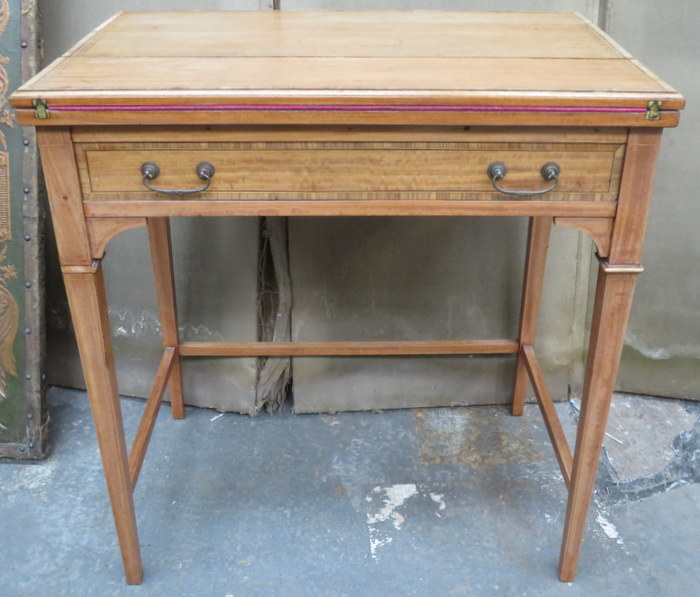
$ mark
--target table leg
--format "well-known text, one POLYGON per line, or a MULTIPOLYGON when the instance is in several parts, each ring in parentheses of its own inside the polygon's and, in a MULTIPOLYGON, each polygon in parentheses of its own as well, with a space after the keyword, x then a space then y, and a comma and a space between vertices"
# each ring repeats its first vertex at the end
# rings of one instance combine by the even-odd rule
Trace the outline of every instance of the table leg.
MULTIPOLYGON (((552 217, 530 217, 528 239, 519 331, 519 346, 534 344, 537 323, 540 305, 545 268, 552 223, 552 217)), ((512 410, 512 414, 516 416, 522 416, 529 379, 523 355, 519 350, 516 361, 516 368, 512 410)))
POLYGON ((125 572, 126 579, 129 584, 140 584, 143 574, 122 419, 111 341, 111 337, 102 270, 99 262, 94 262, 94 266, 74 267, 63 273, 90 403, 93 416, 125 572))
POLYGON ((624 337, 636 280, 635 267, 616 267, 601 263, 598 276, 583 392, 577 435, 559 568, 559 574, 562 581, 573 581, 580 551, 580 547, 591 499, 613 391, 624 341, 624 337))
POLYGON ((182 419, 185 415, 179 349, 179 331, 178 326, 170 229, 169 218, 165 217, 147 218, 147 224, 151 254, 164 348, 175 348, 175 356, 168 384, 173 418, 182 419))

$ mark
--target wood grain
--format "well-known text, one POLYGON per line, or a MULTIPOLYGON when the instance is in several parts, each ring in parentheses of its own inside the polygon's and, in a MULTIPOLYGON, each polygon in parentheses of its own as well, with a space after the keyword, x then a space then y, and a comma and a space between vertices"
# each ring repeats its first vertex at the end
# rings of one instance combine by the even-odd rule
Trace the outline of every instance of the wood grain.
POLYGON ((148 17, 126 13, 112 27, 78 50, 82 56, 111 56, 122 48, 131 56, 146 54, 152 56, 188 56, 188 49, 182 45, 161 46, 157 33, 166 32, 186 35, 199 55, 242 56, 378 56, 397 57, 438 56, 531 57, 534 50, 539 57, 562 56, 596 58, 620 58, 620 52, 611 43, 601 43, 591 28, 584 26, 573 14, 557 13, 530 15, 517 18, 510 14, 450 12, 440 13, 423 11, 377 12, 311 13, 296 10, 294 14, 236 13, 218 13, 214 27, 211 13, 201 12, 187 15, 187 22, 183 23, 182 14, 151 13, 148 17), (425 33, 432 27, 439 28, 442 37, 438 39, 425 33), (234 38, 228 32, 233 29, 238 32, 234 38))
POLYGON ((551 233, 552 219, 547 217, 532 217, 529 222, 528 237, 522 295, 518 340, 520 349, 516 361, 512 411, 513 416, 522 416, 526 396, 528 377, 525 360, 526 356, 522 350, 522 346, 534 344, 545 272, 546 261, 551 233))
MULTIPOLYGON (((33 109, 14 109, 19 124, 47 128, 70 125, 117 125, 121 126, 180 125, 185 122, 195 125, 305 125, 324 124, 332 126, 400 125, 459 126, 507 126, 522 125, 526 126, 611 127, 644 127, 653 128, 674 127, 678 125, 680 114, 677 110, 663 110, 658 120, 647 120, 643 111, 634 113, 562 111, 512 112, 505 109, 482 112, 463 112, 412 110, 376 112, 372 111, 314 110, 282 111, 271 108, 253 111, 229 111, 207 110, 201 111, 181 110, 134 112, 110 110, 66 112, 52 111, 49 119, 38 122, 33 109)), ((640 104, 640 96, 631 95, 627 98, 619 100, 618 104, 634 106, 640 104)), ((605 98, 589 98, 589 106, 606 105, 605 98)), ((125 103, 138 101, 135 97, 119 99, 125 103)), ((304 98, 288 98, 286 102, 302 102, 304 98)), ((449 103, 450 97, 443 97, 441 101, 449 103)), ((561 98, 556 105, 567 103, 561 98)), ((165 97, 164 103, 172 101, 165 97)))
POLYGON ((532 345, 523 345, 521 351, 526 369, 530 380, 551 441, 566 485, 570 488, 573 463, 572 453, 557 413, 542 370, 532 345))
POLYGON ((173 349, 174 353, 169 385, 172 414, 173 418, 178 419, 184 418, 185 412, 180 361, 178 349, 179 343, 179 331, 172 250, 170 223, 168 218, 147 218, 147 224, 158 309, 161 327, 163 345, 166 350, 173 349))
POLYGON ((90 246, 92 258, 98 260, 103 258, 107 244, 116 235, 128 229, 145 226, 147 221, 143 218, 103 218, 97 219, 86 218, 86 225, 88 230, 90 246))
POLYGON ((126 577, 128 584, 140 584, 143 574, 132 492, 112 347, 108 313, 101 267, 97 267, 94 272, 63 274, 70 307, 101 455, 126 577))
POLYGON ((494 190, 486 173, 491 162, 504 162, 508 168, 507 178, 500 185, 512 189, 537 189, 546 186, 539 171, 545 163, 554 161, 561 166, 560 181, 556 191, 540 196, 544 200, 612 200, 616 198, 621 164, 616 164, 616 155, 622 146, 601 145, 420 143, 416 142, 394 143, 385 142, 315 143, 268 142, 260 144, 233 143, 225 144, 161 144, 87 145, 78 147, 84 196, 90 200, 115 198, 117 192, 122 199, 158 196, 143 186, 140 168, 144 162, 157 162, 162 174, 150 184, 165 189, 197 188, 202 184, 195 174, 196 164, 206 161, 214 165, 216 170, 210 190, 196 196, 205 199, 235 199, 240 198, 281 199, 303 197, 308 199, 363 198, 364 193, 372 193, 371 199, 384 199, 389 192, 397 195, 414 193, 416 197, 438 198, 441 193, 451 193, 454 198, 472 199, 475 193, 486 194, 486 198, 504 197, 494 190))
MULTIPOLYGON (((276 102, 297 104, 327 102, 343 105, 366 102, 379 106, 407 102, 465 105, 560 106, 646 107, 649 100, 663 100, 665 112, 683 108, 683 97, 617 47, 594 26, 572 13, 539 13, 532 15, 505 13, 375 11, 366 13, 348 12, 201 12, 193 13, 125 13, 71 51, 69 55, 16 92, 11 100, 15 108, 30 108, 32 100, 41 97, 55 107, 63 105, 106 106, 117 104, 160 105, 185 101, 190 105, 235 102, 259 105, 276 102)), ((93 116, 81 112, 55 113, 60 122, 78 123, 93 116)), ((134 118, 116 110, 103 113, 102 120, 123 123, 134 118)), ((163 114, 147 113, 137 115, 141 122, 159 122, 163 114)), ((609 114, 610 124, 630 122, 629 114, 609 114)), ((641 113, 631 118, 641 126, 658 126, 658 122, 646 121, 641 113)), ((374 115, 378 122, 395 122, 396 113, 374 115)), ((510 115, 520 124, 528 124, 529 114, 510 115)), ((285 114, 281 117, 298 122, 299 114, 285 114)), ((19 113, 21 122, 31 115, 19 113)), ((248 114, 257 122, 261 115, 248 114)))
MULTIPOLYGON (((507 91, 514 101, 519 91, 532 92, 546 89, 550 98, 584 89, 597 89, 599 94, 607 94, 612 103, 617 93, 645 93, 651 95, 665 92, 666 88, 626 60, 534 57, 521 58, 507 56, 499 58, 496 66, 493 58, 436 56, 391 58, 380 56, 355 57, 297 56, 208 56, 205 69, 196 49, 186 45, 195 55, 162 57, 154 56, 72 56, 44 76, 35 92, 51 99, 52 90, 61 89, 65 97, 101 99, 129 96, 125 91, 139 91, 142 97, 160 91, 160 96, 183 97, 175 90, 204 91, 207 97, 252 97, 256 91, 268 96, 270 90, 285 94, 321 97, 337 90, 362 90, 367 97, 373 91, 387 100, 393 97, 417 97, 427 92, 453 91, 461 99, 484 97, 484 91, 507 91)), ((592 93, 582 93, 582 98, 591 97, 592 93)))
POLYGON ((613 217, 616 211, 616 203, 609 201, 552 201, 518 200, 471 201, 463 200, 422 200, 404 196, 404 200, 354 200, 336 201, 332 200, 314 201, 302 200, 273 201, 177 200, 106 200, 84 202, 85 213, 89 217, 231 216, 388 216, 487 216, 560 216, 613 217))
POLYGON ((155 378, 152 388, 149 394, 143 414, 136 433, 128 459, 132 492, 137 483, 156 420, 176 357, 176 348, 165 348, 155 378))
POLYGON ((77 144, 119 146, 124 143, 233 143, 299 142, 308 143, 330 142, 337 143, 370 142, 419 143, 435 142, 440 143, 500 144, 511 143, 542 144, 558 144, 625 145, 629 132, 624 128, 537 127, 533 126, 510 127, 414 126, 324 126, 317 125, 277 126, 209 126, 190 124, 169 127, 155 126, 76 126, 71 129, 72 140, 77 144))
POLYGON ((430 341, 374 341, 304 342, 183 342, 180 346, 179 352, 183 356, 322 356, 354 356, 433 355, 486 354, 512 354, 518 352, 518 342, 510 340, 432 340, 430 341))
POLYGON ((611 246, 609 254, 609 263, 616 265, 628 264, 638 265, 640 261, 656 169, 661 140, 661 130, 630 129, 624 167, 624 181, 620 189, 618 213, 613 227, 611 246))
POLYGON ((596 247, 597 255, 601 258, 607 258, 609 254, 612 240, 612 235, 614 219, 610 218, 570 218, 558 217, 553 220, 556 225, 578 229, 588 235, 593 241, 596 247))
POLYGON ((89 265, 92 261, 92 253, 83 211, 81 187, 73 147, 68 128, 52 128, 37 130, 37 142, 40 152, 51 212, 54 225, 60 260, 62 265, 89 265))
POLYGON ((599 268, 581 406, 573 464, 559 568, 559 576, 562 581, 571 582, 574 578, 594 484, 610 405, 617 375, 623 343, 637 275, 633 273, 607 273, 601 264, 599 268))

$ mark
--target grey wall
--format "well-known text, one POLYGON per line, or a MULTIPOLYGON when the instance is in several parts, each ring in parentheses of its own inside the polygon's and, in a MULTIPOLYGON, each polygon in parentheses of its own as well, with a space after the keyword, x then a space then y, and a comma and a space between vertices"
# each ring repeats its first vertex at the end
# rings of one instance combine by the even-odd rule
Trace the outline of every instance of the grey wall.
POLYGON ((599 0, 450 0, 280 0, 281 9, 336 10, 410 9, 417 10, 465 10, 543 11, 553 10, 562 11, 576 11, 594 20, 598 18, 599 0))
POLYGON ((700 113, 698 107, 700 91, 700 3, 696 0, 675 0, 660 10, 660 4, 648 0, 615 0, 606 15, 608 32, 624 47, 686 96, 687 105, 678 128, 666 130, 658 169, 643 260, 647 271, 640 277, 628 331, 620 376, 618 384, 621 389, 639 393, 700 399, 700 233, 700 194, 698 183, 700 164, 700 113))
MULTIPOLYGON (((490 338, 516 338, 527 225, 525 218, 294 218, 289 220, 290 268, 294 291, 291 334, 295 341, 378 339, 382 340, 490 338)), ((296 412, 306 412, 508 402, 512 397, 513 357, 412 357, 371 359, 313 358, 294 359, 294 400, 296 412)), ((577 276, 576 261, 589 258, 586 244, 582 252, 576 232, 555 230, 547 275, 549 283, 542 310, 550 315, 542 325, 539 346, 542 350, 550 381, 560 397, 567 396, 567 385, 579 378, 578 367, 583 328, 572 315, 585 313, 585 285, 577 276)))

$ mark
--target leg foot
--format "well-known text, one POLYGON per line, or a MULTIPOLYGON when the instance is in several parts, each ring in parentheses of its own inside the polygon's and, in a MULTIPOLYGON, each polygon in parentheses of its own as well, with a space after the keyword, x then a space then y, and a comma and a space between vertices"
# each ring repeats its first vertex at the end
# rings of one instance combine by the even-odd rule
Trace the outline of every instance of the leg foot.
POLYGON ((101 268, 98 263, 94 271, 87 267, 85 272, 64 274, 65 282, 94 421, 127 582, 131 584, 140 584, 143 574, 124 434, 111 341, 108 314, 101 268))
POLYGON ((569 582, 574 579, 583 535, 595 481, 608 414, 617 374, 636 278, 636 274, 606 271, 606 266, 601 264, 598 278, 580 415, 576 443, 559 568, 560 580, 569 582))

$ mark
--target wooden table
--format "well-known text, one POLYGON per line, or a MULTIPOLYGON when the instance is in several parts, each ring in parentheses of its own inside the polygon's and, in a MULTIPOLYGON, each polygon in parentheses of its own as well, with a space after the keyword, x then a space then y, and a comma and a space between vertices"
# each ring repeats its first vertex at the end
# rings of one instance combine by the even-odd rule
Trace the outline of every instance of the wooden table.
POLYGON ((533 385, 569 494, 559 572, 562 581, 573 580, 637 274, 662 129, 677 124, 685 100, 584 19, 573 13, 396 12, 123 13, 115 16, 16 92, 10 100, 20 123, 36 127, 60 257, 128 583, 141 583, 142 568, 132 495, 165 388, 169 387, 174 418, 184 417, 180 359, 189 356, 513 354, 515 362, 513 415, 522 415, 528 381, 533 385), (420 215, 527 216, 530 222, 519 338, 513 339, 405 342, 362 342, 212 343, 179 341, 169 226, 170 216, 420 215), (585 231, 594 240, 600 262, 578 433, 572 457, 533 348, 551 222, 585 231), (148 229, 163 333, 163 356, 131 452, 127 455, 116 380, 101 265, 106 243, 122 230, 141 226, 148 229))

